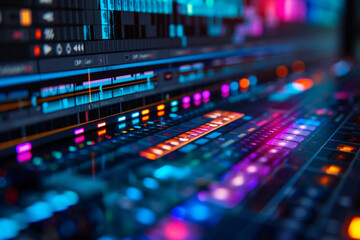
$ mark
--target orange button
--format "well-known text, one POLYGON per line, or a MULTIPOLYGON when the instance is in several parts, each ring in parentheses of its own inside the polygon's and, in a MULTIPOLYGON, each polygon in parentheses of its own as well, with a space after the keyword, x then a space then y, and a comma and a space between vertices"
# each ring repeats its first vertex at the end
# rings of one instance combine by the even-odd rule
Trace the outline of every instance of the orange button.
POLYGON ((355 148, 351 146, 342 144, 341 144, 336 148, 339 150, 345 152, 350 152, 354 151, 355 148))
POLYGON ((160 111, 165 109, 165 105, 163 104, 157 106, 157 110, 160 111))
POLYGON ((322 168, 324 172, 326 172, 328 174, 334 175, 338 175, 341 171, 341 167, 340 167, 336 165, 331 165, 329 166, 325 166, 322 168))
POLYGON ((354 217, 351 221, 349 226, 348 229, 348 234, 350 238, 355 239, 360 239, 360 217, 354 217))

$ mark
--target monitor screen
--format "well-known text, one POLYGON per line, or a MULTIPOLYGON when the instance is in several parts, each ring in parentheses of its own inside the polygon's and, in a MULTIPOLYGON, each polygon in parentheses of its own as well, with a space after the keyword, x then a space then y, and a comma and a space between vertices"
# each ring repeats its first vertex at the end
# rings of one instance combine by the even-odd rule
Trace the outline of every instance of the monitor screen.
POLYGON ((135 119, 143 114, 135 111, 140 108, 165 103, 171 106, 192 101, 186 93, 199 90, 195 98, 210 100, 220 90, 226 93, 230 89, 260 85, 272 80, 285 77, 292 70, 302 70, 305 64, 333 57, 338 53, 338 35, 343 9, 343 1, 335 0, 146 0, 14 0, 0 2, 0 151, 3 155, 17 152, 58 139, 96 128, 103 124, 115 123, 127 118, 135 119), (238 84, 220 86, 219 84, 234 79, 238 84))

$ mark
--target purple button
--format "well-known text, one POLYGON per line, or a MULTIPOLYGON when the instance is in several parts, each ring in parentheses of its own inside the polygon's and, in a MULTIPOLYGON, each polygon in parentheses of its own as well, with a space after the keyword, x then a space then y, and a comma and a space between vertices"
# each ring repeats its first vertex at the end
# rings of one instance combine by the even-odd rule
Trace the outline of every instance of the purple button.
POLYGON ((303 124, 292 124, 291 123, 290 128, 294 128, 304 130, 312 131, 317 127, 303 124))
POLYGON ((222 206, 224 207, 231 208, 235 206, 244 198, 245 194, 244 192, 239 189, 230 188, 225 186, 218 185, 214 185, 209 188, 211 188, 210 193, 208 196, 208 201, 222 206))
POLYGON ((292 149, 296 147, 297 145, 297 143, 295 142, 286 141, 286 140, 273 139, 266 143, 269 145, 272 145, 276 146, 289 148, 292 149))
POLYGON ((275 138, 285 140, 297 142, 300 142, 304 140, 304 137, 300 136, 293 135, 291 134, 282 133, 278 134, 275 138))
POLYGON ((284 130, 283 133, 287 133, 296 135, 307 136, 311 133, 310 131, 297 129, 293 128, 288 128, 284 130))

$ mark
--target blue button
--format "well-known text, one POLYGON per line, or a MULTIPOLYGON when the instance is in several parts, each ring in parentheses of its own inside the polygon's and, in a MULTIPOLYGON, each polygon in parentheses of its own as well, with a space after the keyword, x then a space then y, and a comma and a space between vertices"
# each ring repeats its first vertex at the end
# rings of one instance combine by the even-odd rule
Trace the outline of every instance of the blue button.
POLYGON ((221 135, 223 133, 217 132, 213 132, 209 134, 205 137, 212 139, 214 139, 221 135))
POLYGON ((203 138, 196 140, 194 143, 201 145, 206 143, 210 141, 209 140, 205 138, 203 138))
POLYGON ((179 149, 180 152, 189 152, 195 149, 196 147, 197 149, 197 145, 193 144, 187 144, 187 145, 179 149))
POLYGON ((243 119, 244 120, 251 120, 252 118, 253 117, 246 115, 248 116, 244 116, 243 119))

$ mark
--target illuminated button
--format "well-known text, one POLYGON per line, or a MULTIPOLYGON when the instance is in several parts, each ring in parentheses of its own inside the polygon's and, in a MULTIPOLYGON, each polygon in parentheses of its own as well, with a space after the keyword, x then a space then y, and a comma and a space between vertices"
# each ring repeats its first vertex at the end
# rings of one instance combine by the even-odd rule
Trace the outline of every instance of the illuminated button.
POLYGON ((328 176, 324 175, 325 176, 318 177, 317 180, 318 183, 323 186, 330 186, 334 181, 333 177, 328 176))
POLYGON ((159 155, 163 154, 163 150, 155 148, 152 148, 151 151, 156 154, 159 155))
POLYGON ((278 153, 278 150, 274 148, 275 149, 272 149, 268 152, 273 153, 278 153))
POLYGON ((225 207, 230 208, 234 207, 235 206, 242 200, 245 195, 240 186, 240 190, 239 187, 231 189, 225 187, 219 186, 212 189, 209 201, 216 203, 214 204, 219 204, 225 207))
POLYGON ((165 109, 165 105, 163 104, 157 106, 157 110, 160 111, 165 109))
POLYGON ((32 25, 32 13, 30 9, 21 9, 20 12, 20 22, 21 26, 27 27, 32 25))
POLYGON ((207 115, 207 117, 215 119, 216 117, 217 119, 217 116, 213 114, 214 115, 207 115))
POLYGON ((35 47, 34 45, 34 56, 39 56, 41 52, 40 48, 37 44, 35 47))
POLYGON ((206 138, 214 139, 220 136, 221 135, 223 134, 219 132, 213 132, 211 133, 207 135, 206 134, 206 138))
POLYGON ((214 127, 218 127, 218 125, 216 124, 210 123, 209 126, 214 127))
POLYGON ((316 127, 320 125, 321 123, 320 121, 309 119, 307 119, 301 118, 297 120, 296 119, 295 124, 303 125, 307 125, 316 126, 316 127))
POLYGON ((242 133, 237 136, 240 138, 242 138, 247 135, 244 133, 242 133))
POLYGON ((196 129, 204 132, 205 132, 209 131, 209 127, 207 126, 203 126, 196 129))
POLYGON ((353 217, 351 221, 348 228, 348 234, 350 238, 355 239, 360 239, 360 217, 353 217))
POLYGON ((203 134, 205 132, 197 129, 194 129, 191 131, 199 134, 203 134))
POLYGON ((174 140, 168 142, 170 143, 170 144, 175 146, 179 145, 179 142, 174 140))
POLYGON ((337 149, 344 152, 355 152, 358 150, 354 147, 349 145, 341 144, 337 146, 337 149))
POLYGON ((194 143, 201 145, 205 144, 205 143, 209 142, 209 140, 204 138, 199 138, 201 139, 196 140, 194 143))
POLYGON ((249 87, 249 80, 246 78, 244 78, 240 80, 239 83, 240 87, 244 89, 249 87))
POLYGON ((179 140, 183 142, 189 141, 189 138, 184 137, 180 137, 179 140))
POLYGON ((161 148, 165 149, 166 150, 171 150, 171 146, 163 144, 162 146, 161 144, 161 148))
POLYGON ((244 184, 245 182, 245 178, 243 174, 236 176, 231 180, 231 184, 234 186, 240 186, 244 184))
POLYGON ((300 136, 293 135, 289 134, 282 133, 278 134, 275 138, 280 139, 291 141, 298 142, 300 142, 304 140, 304 137, 300 136))
POLYGON ((296 147, 297 145, 297 143, 295 142, 286 141, 286 140, 273 139, 266 143, 269 145, 272 145, 276 146, 289 148, 292 149, 296 147))
POLYGON ((258 171, 256 170, 258 170, 256 166, 252 165, 251 165, 247 167, 246 170, 248 173, 254 173, 258 171))
POLYGON ((195 136, 195 137, 199 135, 200 134, 192 131, 190 131, 186 133, 192 135, 190 136, 195 136))
POLYGON ((106 134, 106 129, 105 129, 98 131, 98 136, 100 136, 106 134))
POLYGON ((192 144, 187 144, 187 145, 179 149, 180 152, 190 152, 198 147, 196 146, 198 145, 192 144))
POLYGON ((142 115, 146 115, 149 114, 150 110, 149 112, 149 109, 144 109, 146 110, 142 110, 141 113, 142 115))
POLYGON ((291 123, 290 128, 294 128, 304 130, 312 131, 317 128, 314 126, 307 125, 303 124, 292 124, 291 123))
POLYGON ((220 200, 224 200, 228 198, 229 196, 230 198, 230 191, 228 189, 221 187, 220 188, 216 188, 212 193, 213 197, 216 199, 220 200))
POLYGON ((37 40, 41 39, 42 35, 41 29, 36 29, 35 32, 35 37, 37 40))
POLYGON ((332 175, 339 175, 337 174, 341 173, 342 169, 340 166, 334 165, 328 165, 330 166, 326 166, 322 167, 322 170, 326 173, 332 175))
POLYGON ((282 132, 296 135, 307 136, 311 133, 310 131, 297 129, 293 128, 288 128, 286 129, 282 132))
POLYGON ((158 157, 154 154, 146 151, 142 151, 141 153, 140 151, 140 156, 144 157, 151 160, 154 160, 158 157))
POLYGON ((256 124, 256 126, 260 126, 259 127, 267 123, 269 121, 265 120, 264 120, 260 121, 260 122, 256 124))

